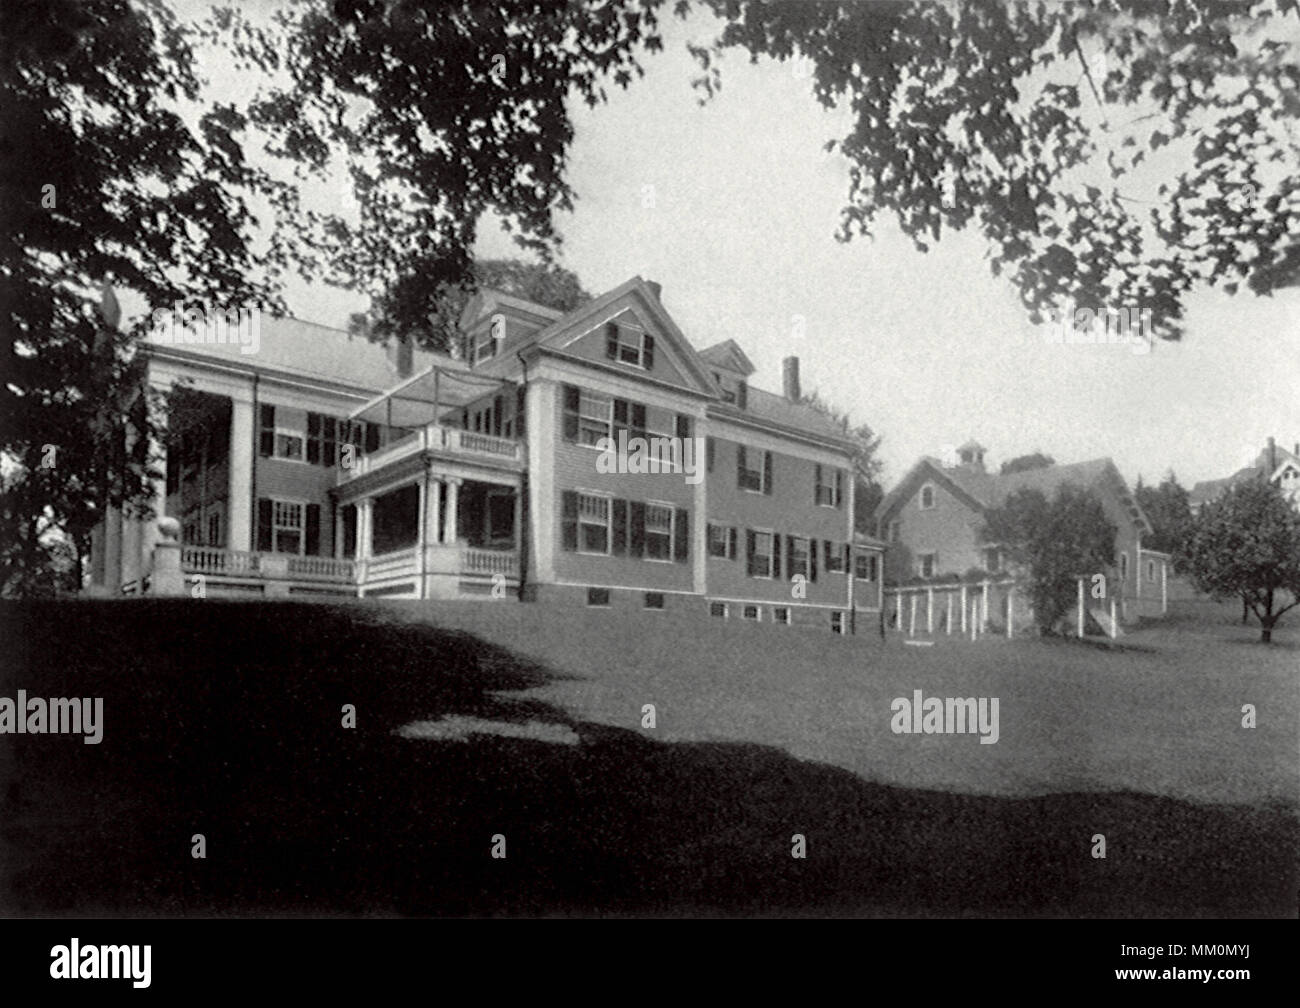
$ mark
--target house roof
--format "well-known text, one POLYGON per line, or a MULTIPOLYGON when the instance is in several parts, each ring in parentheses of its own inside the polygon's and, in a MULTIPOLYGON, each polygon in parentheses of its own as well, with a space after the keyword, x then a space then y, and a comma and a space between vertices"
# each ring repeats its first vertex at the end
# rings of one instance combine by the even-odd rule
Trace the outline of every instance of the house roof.
POLYGON ((1276 444, 1274 450, 1275 465, 1269 465, 1269 450, 1267 445, 1256 458, 1254 464, 1238 470, 1230 476, 1212 480, 1201 481, 1194 484, 1188 494, 1189 505, 1194 508, 1216 499, 1233 486, 1246 479, 1259 478, 1276 479, 1286 464, 1291 463, 1300 464, 1300 457, 1276 444))
MULTIPOLYGON (((251 368, 276 368, 378 392, 402 381, 384 346, 346 331, 290 317, 275 318, 263 314, 257 324, 260 330, 255 353, 245 354, 238 343, 168 343, 156 331, 147 335, 146 344, 176 350, 227 364, 239 363, 251 368)), ((417 373, 435 364, 452 364, 450 357, 415 348, 412 354, 413 371, 417 373)))
POLYGON ((1051 497, 1063 484, 1072 483, 1086 488, 1109 481, 1119 487, 1132 517, 1147 534, 1153 531, 1149 521, 1137 503, 1111 459, 1103 458, 1062 465, 1056 465, 1006 474, 985 472, 965 467, 944 468, 933 458, 923 457, 882 501, 877 510, 878 517, 885 518, 899 505, 912 497, 920 483, 930 480, 942 483, 975 510, 983 511, 1001 506, 1014 493, 1031 488, 1051 497))
POLYGON ((743 374, 747 377, 755 372, 755 367, 736 342, 730 338, 712 345, 700 351, 699 356, 709 364, 743 374))

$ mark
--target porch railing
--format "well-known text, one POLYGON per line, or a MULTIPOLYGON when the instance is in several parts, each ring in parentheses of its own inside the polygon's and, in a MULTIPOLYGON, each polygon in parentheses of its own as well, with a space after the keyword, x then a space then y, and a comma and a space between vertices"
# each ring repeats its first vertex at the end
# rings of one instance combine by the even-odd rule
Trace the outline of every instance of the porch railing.
POLYGON ((351 466, 339 468, 339 481, 344 482, 380 468, 394 461, 423 450, 439 450, 451 453, 472 456, 482 456, 519 462, 523 456, 522 443, 515 439, 440 425, 432 424, 414 431, 372 453, 357 457, 351 466))
POLYGON ((304 578, 343 581, 354 581, 355 567, 353 560, 307 556, 290 556, 288 568, 290 576, 304 578))
POLYGON ((182 567, 188 573, 217 574, 241 576, 258 576, 260 572, 260 558, 258 553, 226 550, 212 547, 190 546, 182 546, 182 567))
POLYGON ((466 574, 487 575, 499 574, 509 577, 517 578, 519 573, 519 559, 517 551, 509 550, 494 550, 470 547, 466 547, 462 549, 461 562, 461 571, 466 574))
POLYGON ((329 557, 234 551, 211 547, 183 546, 182 551, 182 568, 186 573, 251 578, 271 578, 286 576, 292 579, 352 583, 355 579, 354 561, 329 557))

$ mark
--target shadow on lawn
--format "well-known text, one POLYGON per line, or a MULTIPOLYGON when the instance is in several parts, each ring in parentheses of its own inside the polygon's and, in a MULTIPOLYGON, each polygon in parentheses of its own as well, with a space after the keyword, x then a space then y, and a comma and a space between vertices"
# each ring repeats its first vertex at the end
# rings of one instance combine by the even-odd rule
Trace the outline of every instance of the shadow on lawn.
POLYGON ((4 789, 0 897, 7 912, 29 914, 658 914, 1295 915, 1297 822, 1281 810, 1203 807, 1144 794, 1081 794, 1010 800, 885 787, 758 743, 659 743, 648 733, 575 721, 556 707, 488 695, 542 685, 555 674, 462 633, 416 624, 395 627, 328 606, 139 602, 0 606, 0 628, 17 658, 0 677, 0 695, 105 696, 105 738, 97 747, 57 736, 5 737, 15 762, 4 789), (462 742, 407 739, 393 734, 403 723, 451 716, 568 725, 581 738, 576 746, 479 733, 462 742), (1089 856, 1095 833, 1106 834, 1107 860, 1089 856), (790 857, 795 832, 807 837, 807 859, 790 857), (345 702, 357 705, 357 728, 340 726, 345 702), (205 834, 207 858, 189 856, 194 833, 205 834), (505 835, 507 858, 490 857, 493 835, 505 835))

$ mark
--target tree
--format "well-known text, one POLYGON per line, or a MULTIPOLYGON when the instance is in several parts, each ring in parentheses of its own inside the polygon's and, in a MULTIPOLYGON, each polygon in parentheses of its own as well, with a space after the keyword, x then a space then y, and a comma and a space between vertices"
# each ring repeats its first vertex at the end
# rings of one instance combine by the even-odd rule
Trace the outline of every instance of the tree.
POLYGON ((572 95, 594 106, 605 99, 608 79, 625 88, 642 70, 635 56, 660 49, 656 11, 663 0, 614 0, 603 4, 464 0, 300 0, 279 13, 272 27, 259 26, 234 9, 217 12, 212 32, 229 40, 243 67, 276 75, 248 110, 251 118, 271 139, 269 150, 299 172, 324 177, 341 165, 349 173, 358 210, 355 220, 338 214, 299 218, 297 242, 319 253, 319 279, 371 296, 370 329, 376 340, 396 337, 447 351, 458 336, 446 309, 473 283, 472 250, 481 217, 491 210, 523 248, 550 263, 560 245, 553 214, 572 208, 572 192, 563 175, 573 129, 566 103, 572 95))
POLYGON ((989 510, 982 533, 983 541, 999 544, 1015 576, 1027 579, 1036 622, 1042 634, 1054 633, 1057 623, 1076 600, 1076 585, 1078 578, 1113 565, 1116 528, 1106 517, 1101 501, 1090 491, 1068 483, 1060 486, 1051 502, 1040 490, 1023 489, 1009 496, 1000 507, 989 510))
POLYGON ((1180 566, 1189 572, 1197 588, 1220 600, 1240 595, 1260 622, 1262 643, 1270 643, 1272 631, 1281 616, 1300 603, 1300 517, 1287 503, 1278 488, 1259 478, 1239 482, 1217 500, 1204 505, 1190 524, 1177 558, 1180 566))
POLYGON ((875 511, 883 498, 883 488, 880 483, 882 464, 878 456, 881 440, 867 424, 854 425, 847 414, 832 406, 815 391, 801 398, 801 402, 825 416, 838 426, 845 437, 853 442, 854 516, 854 531, 866 534, 875 530, 875 511))
POLYGON ((1001 474, 1005 475, 1042 468, 1046 468, 1055 465, 1055 459, 1040 452, 1035 452, 1030 454, 1017 457, 1002 463, 1000 470, 1001 474))
MULTIPOLYGON (((591 300, 591 296, 582 286, 575 273, 549 263, 532 263, 515 260, 484 260, 473 263, 471 282, 465 286, 445 285, 435 310, 435 315, 439 322, 434 328, 450 330, 457 325, 474 289, 486 287, 566 313, 591 300)), ((379 339, 385 328, 381 315, 373 312, 352 314, 348 328, 355 334, 379 339)))
POLYGON ((259 256, 248 250, 254 222, 239 193, 251 190, 276 197, 289 213, 295 196, 245 166, 238 138, 244 118, 226 104, 209 106, 191 129, 174 107, 200 96, 187 35, 160 0, 18 0, 7 5, 0 47, 0 205, 6 214, 0 232, 0 305, 4 328, 0 391, 0 457, 7 469, 0 496, 6 543, 0 555, 0 585, 10 594, 50 582, 42 573, 60 536, 78 555, 66 580, 74 588, 92 528, 110 506, 147 507, 152 480, 159 476, 148 446, 158 431, 158 399, 143 388, 143 370, 130 333, 119 330, 119 310, 106 282, 133 289, 153 308, 193 297, 274 305, 270 284, 284 249, 273 240, 259 256))
POLYGON ((726 25, 711 45, 692 47, 704 73, 696 82, 707 100, 721 84, 720 56, 736 46, 756 57, 805 60, 816 99, 825 106, 848 105, 854 120, 845 137, 827 142, 850 162, 849 191, 838 237, 870 236, 880 217, 889 213, 923 253, 947 229, 977 226, 989 244, 993 275, 1007 271, 1035 323, 1052 312, 1088 311, 1103 320, 1111 308, 1138 331, 1142 310, 1149 310, 1152 337, 1180 339, 1184 296, 1200 282, 1264 294, 1300 283, 1300 244, 1294 222, 1300 210, 1300 134, 1292 128, 1300 109, 1294 0, 1088 0, 1078 3, 966 0, 949 3, 766 3, 759 0, 706 0, 726 25))
POLYGON ((1134 492, 1139 506, 1151 522, 1154 532, 1144 544, 1148 548, 1172 554, 1176 554, 1191 518, 1188 493, 1178 482, 1174 474, 1170 471, 1157 487, 1144 486, 1140 476, 1134 492))

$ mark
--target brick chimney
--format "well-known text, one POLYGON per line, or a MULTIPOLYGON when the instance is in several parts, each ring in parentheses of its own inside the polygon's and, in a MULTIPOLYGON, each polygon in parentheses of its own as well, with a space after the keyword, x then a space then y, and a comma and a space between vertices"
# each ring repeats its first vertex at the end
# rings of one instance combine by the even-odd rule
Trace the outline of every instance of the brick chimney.
POLYGON ((662 303, 662 287, 657 281, 648 280, 646 282, 648 287, 650 288, 656 299, 662 303))
POLYGON ((1268 471, 1267 475, 1271 475, 1275 471, 1277 466, 1276 457, 1276 447, 1274 437, 1270 436, 1268 439, 1268 471))
POLYGON ((783 391, 785 398, 791 402, 798 402, 801 398, 799 371, 799 360, 797 356, 789 356, 783 359, 783 391))
POLYGON ((389 360, 400 379, 405 379, 411 376, 413 368, 413 347, 409 338, 394 337, 387 347, 389 360))

